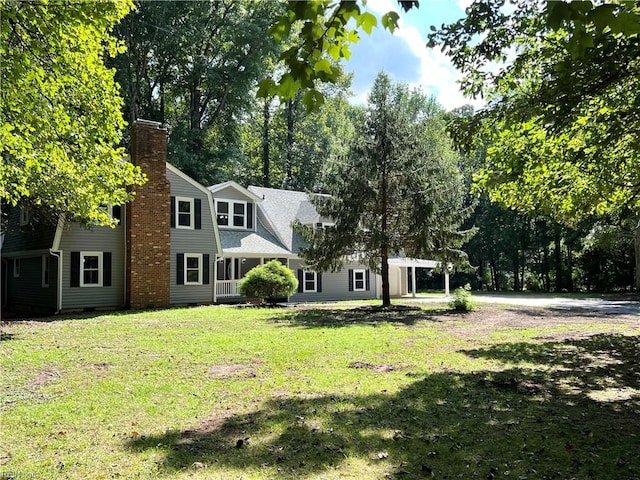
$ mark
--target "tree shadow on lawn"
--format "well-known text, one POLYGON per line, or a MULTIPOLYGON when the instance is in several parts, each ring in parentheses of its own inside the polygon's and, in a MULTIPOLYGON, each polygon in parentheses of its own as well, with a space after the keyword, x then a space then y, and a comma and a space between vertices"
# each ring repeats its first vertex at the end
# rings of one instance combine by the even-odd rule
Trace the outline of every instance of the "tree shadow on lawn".
POLYGON ((634 315, 633 311, 626 308, 626 305, 615 304, 611 304, 596 308, 591 308, 587 306, 542 307, 509 307, 504 310, 514 312, 527 316, 538 317, 550 316, 561 317, 569 317, 589 319, 614 319, 617 317, 625 317, 634 315))
MULTIPOLYGON (((352 456, 371 464, 375 476, 390 472, 390 478, 492 478, 504 477, 525 479, 604 478, 635 479, 640 477, 640 429, 637 422, 640 409, 640 338, 617 335, 595 335, 590 338, 541 344, 523 343, 504 344, 466 352, 471 357, 498 360, 505 363, 504 369, 471 373, 441 372, 425 376, 408 373, 417 380, 396 393, 381 392, 369 395, 350 395, 296 396, 273 398, 264 402, 260 410, 245 414, 231 411, 229 415, 207 420, 194 429, 131 439, 126 446, 134 451, 162 448, 166 456, 159 468, 164 473, 214 466, 218 469, 250 469, 267 478, 301 478, 354 467, 343 463, 352 456), (535 364, 535 368, 517 364, 535 364)), ((370 376, 388 374, 367 372, 370 376)))
POLYGON ((424 310, 417 306, 395 305, 390 308, 383 308, 376 306, 370 306, 342 309, 304 309, 288 311, 273 319, 274 323, 286 324, 291 326, 312 328, 329 327, 336 328, 357 325, 365 325, 374 326, 385 323, 394 323, 406 325, 414 325, 419 322, 429 321, 434 322, 443 322, 435 316, 458 314, 451 310, 439 309, 424 310))

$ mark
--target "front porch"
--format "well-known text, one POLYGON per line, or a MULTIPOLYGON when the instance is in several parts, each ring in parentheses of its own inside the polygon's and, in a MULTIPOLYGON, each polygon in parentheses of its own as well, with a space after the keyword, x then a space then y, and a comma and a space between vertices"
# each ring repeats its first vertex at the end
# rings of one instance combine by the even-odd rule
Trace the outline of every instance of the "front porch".
POLYGON ((219 257, 216 262, 215 285, 215 296, 214 301, 218 302, 233 301, 237 301, 243 298, 239 291, 239 282, 250 270, 257 266, 262 265, 272 260, 277 260, 284 265, 289 267, 289 258, 232 256, 219 257))

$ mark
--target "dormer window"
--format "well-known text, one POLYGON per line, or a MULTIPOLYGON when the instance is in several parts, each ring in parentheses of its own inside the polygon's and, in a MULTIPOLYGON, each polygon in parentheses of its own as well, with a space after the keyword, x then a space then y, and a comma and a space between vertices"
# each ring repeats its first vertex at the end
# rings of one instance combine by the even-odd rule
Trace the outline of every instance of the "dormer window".
POLYGON ((331 222, 317 222, 313 224, 310 224, 308 225, 315 229, 326 229, 335 226, 335 224, 331 222))
POLYGON ((245 229, 253 229, 253 204, 243 201, 221 200, 216 200, 216 217, 219 226, 228 228, 245 229))

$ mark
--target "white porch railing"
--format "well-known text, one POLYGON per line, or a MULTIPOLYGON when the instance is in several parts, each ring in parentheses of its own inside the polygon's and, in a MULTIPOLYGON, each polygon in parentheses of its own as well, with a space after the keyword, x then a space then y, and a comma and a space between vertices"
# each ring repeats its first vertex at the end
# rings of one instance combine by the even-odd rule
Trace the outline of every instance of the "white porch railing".
POLYGON ((220 280, 216 280, 216 298, 235 297, 240 296, 238 289, 239 280, 225 280, 227 281, 220 280))

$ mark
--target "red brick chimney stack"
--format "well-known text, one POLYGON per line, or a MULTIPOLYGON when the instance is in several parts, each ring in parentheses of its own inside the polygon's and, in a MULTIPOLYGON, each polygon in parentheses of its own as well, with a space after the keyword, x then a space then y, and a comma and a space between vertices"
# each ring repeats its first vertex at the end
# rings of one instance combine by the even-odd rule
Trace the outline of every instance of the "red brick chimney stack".
POLYGON ((170 300, 170 186, 166 176, 167 140, 167 130, 159 123, 146 120, 136 120, 132 126, 131 139, 131 160, 133 164, 140 167, 147 177, 147 183, 135 189, 136 193, 135 199, 127 204, 126 227, 127 259, 127 280, 126 299, 128 308, 139 309, 169 306, 170 300))

